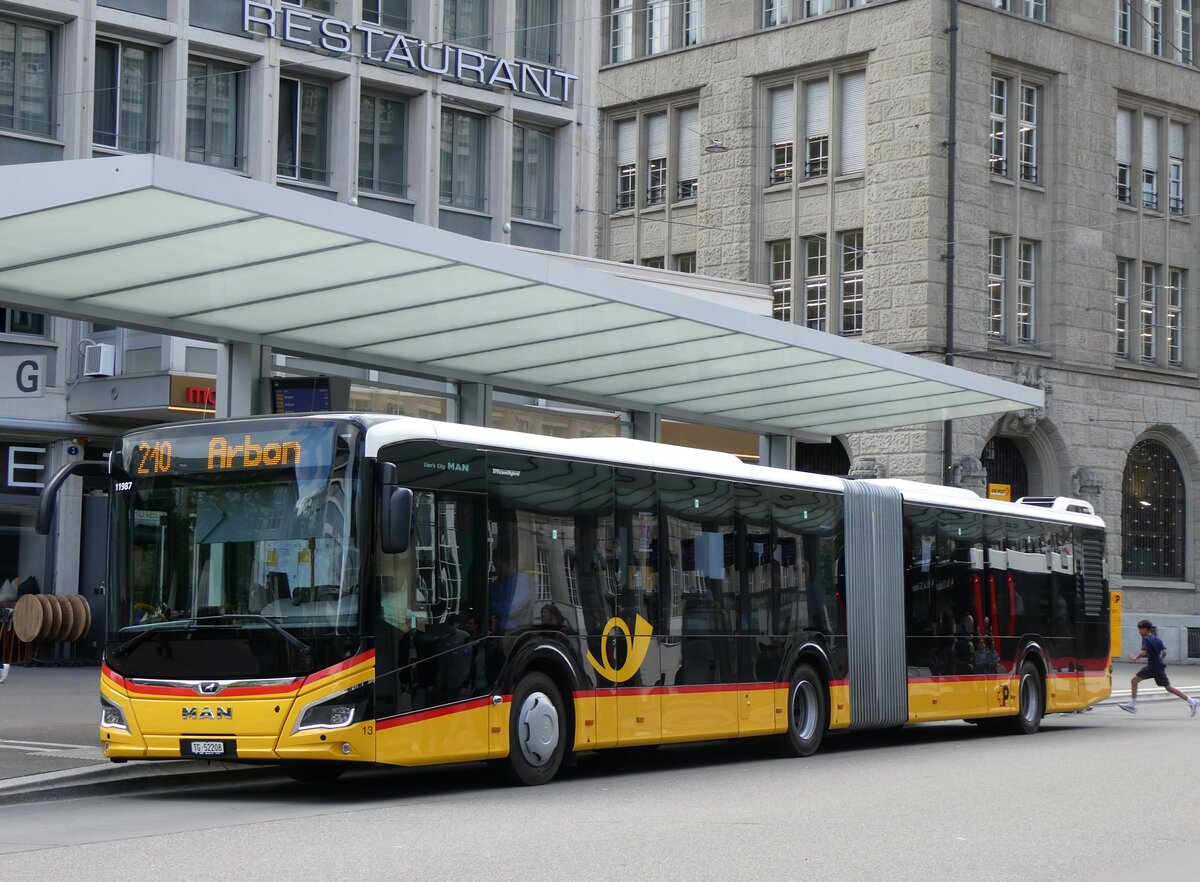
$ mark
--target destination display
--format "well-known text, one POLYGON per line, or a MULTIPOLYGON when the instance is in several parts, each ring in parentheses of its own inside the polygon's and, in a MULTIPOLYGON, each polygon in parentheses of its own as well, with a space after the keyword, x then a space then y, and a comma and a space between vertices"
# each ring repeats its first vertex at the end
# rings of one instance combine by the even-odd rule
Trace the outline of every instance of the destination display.
POLYGON ((123 469, 134 479, 174 475, 214 474, 267 469, 290 469, 298 471, 327 471, 332 458, 335 422, 280 428, 183 433, 167 430, 156 433, 141 433, 126 437, 122 443, 123 469))

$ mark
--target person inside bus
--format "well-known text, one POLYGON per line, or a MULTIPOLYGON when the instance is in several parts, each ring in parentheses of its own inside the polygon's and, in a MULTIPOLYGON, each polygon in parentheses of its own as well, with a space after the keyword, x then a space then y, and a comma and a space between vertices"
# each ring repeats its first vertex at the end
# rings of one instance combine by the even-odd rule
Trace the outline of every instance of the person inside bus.
POLYGON ((541 609, 541 627, 545 630, 552 630, 560 632, 564 634, 573 634, 574 630, 556 605, 552 604, 545 604, 541 609))
POLYGON ((489 587, 490 611, 496 615, 498 629, 495 633, 505 634, 529 626, 533 594, 531 581, 528 575, 518 570, 511 549, 501 545, 495 553, 493 563, 496 577, 489 587))
POLYGON ((954 674, 967 674, 975 672, 975 632, 974 617, 970 614, 965 614, 962 619, 955 636, 954 651, 954 674))

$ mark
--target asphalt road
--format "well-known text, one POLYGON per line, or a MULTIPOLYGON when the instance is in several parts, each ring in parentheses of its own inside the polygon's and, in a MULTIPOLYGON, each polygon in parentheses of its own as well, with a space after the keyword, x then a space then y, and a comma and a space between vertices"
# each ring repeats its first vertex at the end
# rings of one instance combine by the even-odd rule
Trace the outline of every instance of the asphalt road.
MULTIPOLYGON (((616 752, 587 758, 568 777, 542 788, 505 788, 480 763, 433 770, 366 770, 349 775, 335 787, 311 788, 284 780, 274 772, 141 778, 103 787, 48 790, 38 800, 0 806, 0 880, 104 877, 226 880, 232 877, 397 879, 752 880, 782 878, 861 880, 1025 879, 1098 882, 1136 877, 1168 882, 1200 877, 1200 792, 1191 779, 1200 718, 1191 719, 1182 701, 1145 701, 1134 717, 1109 704, 1088 714, 1050 717, 1034 737, 990 736, 962 723, 910 727, 893 734, 832 737, 820 754, 806 760, 780 759, 751 743, 664 749, 636 760, 616 752)), ((0 734, 8 730, 0 695, 0 734)))

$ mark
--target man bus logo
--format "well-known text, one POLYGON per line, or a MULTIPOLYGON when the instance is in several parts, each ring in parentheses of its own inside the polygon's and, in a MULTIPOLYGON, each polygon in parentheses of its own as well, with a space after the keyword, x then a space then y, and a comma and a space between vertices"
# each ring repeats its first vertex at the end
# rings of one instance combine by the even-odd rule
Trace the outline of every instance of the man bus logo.
POLYGON ((627 624, 619 617, 611 618, 604 628, 601 645, 606 647, 614 629, 622 633, 629 644, 629 649, 624 663, 620 669, 614 669, 606 655, 600 662, 588 651, 588 661, 598 673, 613 682, 623 682, 629 680, 640 668, 648 652, 653 628, 642 616, 636 615, 632 639, 627 624))
POLYGON ((200 708, 192 707, 182 707, 182 719, 187 720, 199 720, 232 719, 232 707, 218 707, 214 709, 209 707, 200 708))

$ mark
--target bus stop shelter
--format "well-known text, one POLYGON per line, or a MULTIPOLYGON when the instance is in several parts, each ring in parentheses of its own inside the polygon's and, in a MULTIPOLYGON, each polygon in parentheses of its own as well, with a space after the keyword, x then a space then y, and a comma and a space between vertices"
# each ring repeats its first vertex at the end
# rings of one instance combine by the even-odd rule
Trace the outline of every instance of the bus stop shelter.
POLYGON ((392 371, 499 387, 543 397, 811 441, 844 434, 1044 406, 1042 391, 784 322, 506 245, 478 240, 160 156, 142 155, 0 167, 0 301, 21 308, 186 337, 249 345, 392 371))

